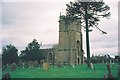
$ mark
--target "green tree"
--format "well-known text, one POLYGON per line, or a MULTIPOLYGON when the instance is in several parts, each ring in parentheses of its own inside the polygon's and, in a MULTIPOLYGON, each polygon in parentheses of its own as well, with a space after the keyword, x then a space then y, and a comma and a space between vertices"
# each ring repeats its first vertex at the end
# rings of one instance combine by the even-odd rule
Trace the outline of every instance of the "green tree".
POLYGON ((15 63, 17 64, 19 59, 18 54, 18 50, 14 45, 10 44, 8 45, 6 45, 6 46, 2 48, 2 63, 3 65, 15 63))
POLYGON ((23 60, 40 60, 44 58, 44 57, 40 51, 40 46, 42 45, 38 43, 36 39, 32 39, 34 40, 30 43, 28 45, 25 50, 22 50, 20 56, 23 60))
POLYGON ((110 11, 110 7, 103 2, 103 0, 78 0, 74 2, 69 2, 71 3, 65 5, 67 6, 66 12, 66 16, 70 17, 74 17, 81 18, 81 22, 83 27, 86 31, 86 41, 87 57, 87 63, 89 68, 90 66, 90 55, 89 40, 89 31, 93 31, 89 29, 91 28, 89 27, 94 27, 101 31, 103 34, 108 34, 102 30, 101 29, 97 27, 98 23, 100 20, 100 18, 109 18, 110 14, 109 9, 110 11))

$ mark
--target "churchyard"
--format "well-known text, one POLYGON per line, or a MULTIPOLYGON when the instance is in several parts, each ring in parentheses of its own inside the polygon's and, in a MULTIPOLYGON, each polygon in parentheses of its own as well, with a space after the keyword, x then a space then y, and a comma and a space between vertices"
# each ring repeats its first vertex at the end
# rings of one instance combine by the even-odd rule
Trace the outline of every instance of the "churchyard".
MULTIPOLYGON (((93 2, 91 1, 85 2, 81 0, 76 0, 79 2, 71 2, 67 4, 66 5, 67 9, 65 9, 66 11, 66 15, 64 15, 60 13, 59 20, 59 41, 57 44, 50 47, 41 48, 42 44, 42 41, 40 45, 39 42, 41 38, 40 37, 38 42, 36 38, 26 46, 24 46, 25 49, 21 50, 19 57, 18 54, 19 48, 12 44, 10 44, 15 42, 13 42, 8 40, 8 42, 12 42, 4 47, 3 45, 2 52, 2 80, 8 80, 11 78, 74 78, 100 78, 104 78, 104 80, 109 80, 109 78, 119 78, 118 75, 120 76, 120 63, 118 66, 118 62, 120 62, 120 58, 118 55, 114 58, 110 57, 110 54, 115 53, 110 51, 109 55, 109 51, 105 49, 106 51, 100 49, 105 47, 103 46, 99 46, 98 48, 94 48, 100 50, 100 51, 95 53, 108 53, 104 55, 92 55, 92 57, 90 57, 90 56, 92 52, 90 54, 90 47, 89 42, 90 44, 89 37, 89 32, 93 31, 89 27, 94 27, 104 34, 108 33, 104 31, 99 28, 98 23, 100 20, 100 18, 107 18, 111 15, 110 11, 109 13, 110 7, 103 2, 102 0, 97 2, 93 2), (84 50, 84 41, 82 30, 86 31, 86 50, 84 50), (86 51, 87 57, 84 56, 86 51)), ((20 38, 15 38, 17 42, 17 39, 21 39, 22 42, 23 40, 24 39, 19 37, 21 36, 17 36, 20 38)), ((45 40, 54 40, 53 38, 49 39, 50 36, 47 37, 49 38, 45 40)), ((103 42, 105 39, 105 37, 103 37, 103 42)), ((29 28, 32 30, 33 27, 29 28)), ((21 49, 22 48, 23 48, 23 43, 22 45, 21 49)), ((109 44, 108 42, 108 45, 106 44, 107 47, 109 44)), ((29 35, 32 37, 34 36, 29 35)), ((36 30, 40 32, 41 31, 36 30)), ((32 12, 34 11, 29 11, 32 12)))
MULTIPOLYGON (((104 78, 106 77, 108 73, 108 69, 105 63, 100 63, 98 64, 93 64, 94 68, 93 69, 87 68, 87 65, 85 64, 76 65, 74 66, 66 65, 59 67, 57 65, 55 66, 51 65, 47 66, 49 68, 43 68, 47 65, 43 64, 42 66, 32 67, 34 68, 24 67, 23 69, 23 66, 19 67, 17 65, 15 70, 11 70, 10 68, 6 68, 5 72, 4 70, 3 73, 4 75, 7 72, 9 72, 11 76, 11 78, 104 78)), ((118 73, 118 64, 116 63, 113 64, 113 62, 110 66, 111 68, 111 72, 114 78, 117 78, 118 76, 117 77, 118 73)))

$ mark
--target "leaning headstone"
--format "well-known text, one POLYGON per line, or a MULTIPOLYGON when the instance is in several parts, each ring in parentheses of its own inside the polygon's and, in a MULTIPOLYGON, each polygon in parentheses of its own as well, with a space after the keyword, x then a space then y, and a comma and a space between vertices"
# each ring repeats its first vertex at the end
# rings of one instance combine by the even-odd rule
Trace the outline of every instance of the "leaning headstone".
POLYGON ((92 69, 94 69, 93 64, 94 63, 90 63, 91 70, 92 69))
POLYGON ((75 68, 74 64, 73 63, 72 67, 75 68))
POLYGON ((109 61, 106 66, 107 66, 108 70, 108 73, 111 73, 110 65, 109 61))

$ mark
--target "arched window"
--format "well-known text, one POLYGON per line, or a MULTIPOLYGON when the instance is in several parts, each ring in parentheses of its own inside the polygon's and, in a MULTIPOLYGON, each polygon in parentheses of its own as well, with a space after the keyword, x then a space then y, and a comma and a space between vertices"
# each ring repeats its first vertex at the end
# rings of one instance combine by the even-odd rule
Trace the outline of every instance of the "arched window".
POLYGON ((49 53, 49 60, 52 60, 52 53, 49 53))
POLYGON ((77 39, 77 45, 81 44, 80 43, 79 39, 78 41, 77 39))

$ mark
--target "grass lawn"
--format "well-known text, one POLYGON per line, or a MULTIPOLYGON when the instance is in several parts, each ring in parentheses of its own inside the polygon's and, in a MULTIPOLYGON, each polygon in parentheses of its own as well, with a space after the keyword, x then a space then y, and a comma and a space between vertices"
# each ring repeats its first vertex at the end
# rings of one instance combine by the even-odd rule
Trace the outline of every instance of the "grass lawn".
MULTIPOLYGON (((28 68, 24 69, 16 69, 18 70, 11 72, 13 71, 9 71, 11 75, 12 78, 103 78, 104 74, 107 74, 108 73, 107 68, 105 64, 94 64, 95 68, 95 70, 89 69, 88 69, 86 64, 82 64, 84 65, 76 65, 74 69, 72 66, 68 66, 61 68, 55 67, 51 67, 46 71, 45 71, 41 68, 37 68, 39 67, 32 69, 26 69, 28 68)), ((117 69, 118 65, 116 64, 114 64, 113 66, 112 64, 111 71, 114 77, 117 77, 117 75, 118 71, 117 73, 118 67, 117 69)))

